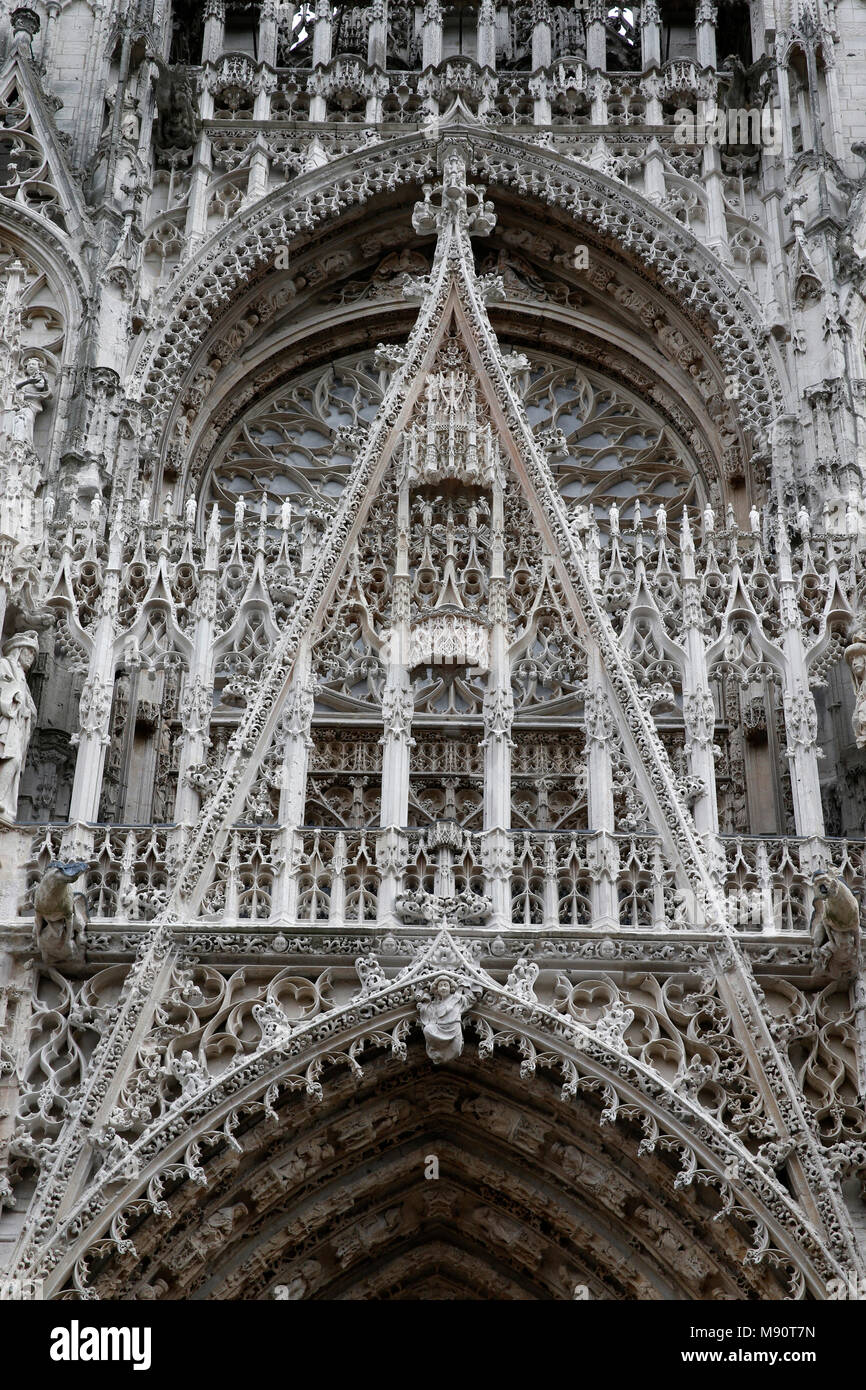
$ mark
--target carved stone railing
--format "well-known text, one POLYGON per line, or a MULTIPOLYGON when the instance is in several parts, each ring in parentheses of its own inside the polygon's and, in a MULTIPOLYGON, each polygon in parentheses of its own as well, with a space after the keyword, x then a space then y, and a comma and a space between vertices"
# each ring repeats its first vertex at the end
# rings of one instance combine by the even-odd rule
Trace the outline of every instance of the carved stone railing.
POLYGON ((52 824, 35 827, 32 856, 27 868, 27 893, 23 909, 28 915, 32 910, 32 891, 50 862, 84 856, 90 864, 89 870, 75 884, 75 891, 85 895, 89 919, 103 921, 146 922, 154 918, 167 902, 178 845, 178 828, 165 826, 95 826, 85 833, 86 844, 82 844, 80 831, 74 845, 69 842, 74 827, 52 824))
POLYGON ((566 126, 633 126, 650 120, 653 125, 670 121, 673 108, 686 107, 695 113, 698 102, 716 96, 721 75, 702 69, 692 59, 675 59, 647 73, 599 73, 577 58, 562 59, 532 73, 483 69, 468 57, 451 57, 424 71, 384 70, 356 56, 342 55, 317 68, 273 68, 241 54, 228 54, 198 75, 198 88, 213 102, 213 111, 202 110, 204 118, 217 122, 251 120, 257 96, 270 95, 270 121, 305 121, 310 118, 310 98, 322 99, 316 123, 352 121, 381 124, 427 121, 435 110, 443 113, 458 98, 488 124, 518 125, 539 123, 566 126))
MULTIPOLYGON (((499 869, 509 881, 512 926, 543 930, 601 928, 676 932, 702 929, 701 913, 677 887, 658 836, 580 832, 522 831, 502 832, 471 832, 444 821, 427 827, 395 831, 303 827, 293 833, 277 826, 237 826, 226 839, 203 903, 202 916, 230 925, 291 919, 299 925, 354 929, 392 919, 394 899, 406 894, 489 893, 494 841, 499 869), (617 920, 599 920, 598 889, 603 882, 615 885, 617 920), (383 885, 390 880, 395 891, 383 897, 383 885)), ((861 891, 866 877, 866 841, 778 837, 718 836, 717 870, 723 885, 730 924, 741 932, 772 934, 808 931, 812 908, 811 876, 821 868, 835 867, 855 893, 861 891)), ((92 922, 143 924, 155 918, 167 900, 182 844, 182 827, 91 826, 92 850, 82 843, 82 829, 56 824, 35 827, 23 916, 32 913, 32 891, 50 861, 86 854, 91 866, 76 887, 85 894, 92 922)))
POLYGON ((787 837, 721 836, 719 841, 725 860, 724 882, 732 925, 748 930, 808 931, 812 910, 811 876, 821 868, 835 867, 855 893, 862 890, 866 865, 866 842, 832 838, 809 840, 787 837))

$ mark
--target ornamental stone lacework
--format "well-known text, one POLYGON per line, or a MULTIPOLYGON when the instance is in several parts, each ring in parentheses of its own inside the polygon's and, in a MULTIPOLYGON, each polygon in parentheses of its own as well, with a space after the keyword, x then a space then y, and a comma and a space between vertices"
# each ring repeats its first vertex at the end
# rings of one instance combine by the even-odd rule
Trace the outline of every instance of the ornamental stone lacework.
POLYGON ((866 469, 862 19, 851 0, 772 15, 763 7, 565 5, 146 0, 22 7, 0 3, 0 1277, 39 1278, 49 1299, 572 1299, 820 1299, 866 1271, 866 1035, 860 930, 866 859, 866 469), (722 143, 703 137, 718 114, 733 131, 722 143))

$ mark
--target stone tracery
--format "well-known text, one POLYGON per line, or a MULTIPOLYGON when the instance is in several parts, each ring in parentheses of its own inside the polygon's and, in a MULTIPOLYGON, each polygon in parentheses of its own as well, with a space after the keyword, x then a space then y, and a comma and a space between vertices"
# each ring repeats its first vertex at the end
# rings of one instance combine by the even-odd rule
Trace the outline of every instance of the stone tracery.
MULTIPOLYGON (((290 33, 263 12, 245 51, 224 51, 220 5, 183 35, 192 76, 160 66, 151 153, 148 62, 98 104, 92 198, 107 199, 90 322, 100 364, 65 382, 75 315, 52 281, 5 261, 1 464, 24 478, 4 490, 0 585, 13 635, 38 624, 37 723, 10 841, 21 887, 1 926, 14 981, 0 1000, 0 1079, 13 1097, 0 1137, 0 1190, 13 1226, 33 1199, 15 1258, 61 1297, 548 1297, 588 1280, 594 1297, 820 1297, 828 1279, 861 1260, 840 1180, 864 1172, 857 930, 846 947, 807 931, 820 885, 863 886, 856 752, 840 778, 817 762, 830 723, 846 720, 843 654, 859 680, 847 626, 864 580, 848 419, 838 386, 845 327, 823 288, 795 197, 788 305, 779 232, 757 215, 759 154, 702 169, 702 152, 676 150, 660 119, 725 89, 699 16, 700 58, 659 62, 657 23, 535 7, 425 7, 424 22, 398 4, 300 11, 290 33), (89 919, 70 976, 45 954, 27 979, 33 894, 57 859, 80 870, 89 919), (827 380, 804 390, 796 368, 811 308, 822 318, 810 341, 827 380), (452 1169, 446 1184, 412 1186, 414 1170, 434 1142, 452 1169), (166 146, 170 94, 184 96, 190 149, 166 146), (585 275, 571 258, 577 236, 592 250, 585 275), (310 1173, 318 1195, 308 1210, 297 1195, 310 1173)), ((0 217, 27 217, 61 264, 84 216, 20 32, 2 80, 15 149, 39 151, 40 202, 23 172, 1 191, 0 217)))

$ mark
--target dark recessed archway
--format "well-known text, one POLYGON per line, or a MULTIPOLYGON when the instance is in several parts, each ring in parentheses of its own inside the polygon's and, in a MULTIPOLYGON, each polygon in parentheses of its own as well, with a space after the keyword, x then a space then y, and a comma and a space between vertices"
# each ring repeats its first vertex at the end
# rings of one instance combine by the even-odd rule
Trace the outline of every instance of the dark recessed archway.
POLYGON ((481 1065, 472 1053, 444 1068, 433 1067, 419 1043, 410 1048, 407 1063, 382 1054, 367 1063, 360 1083, 342 1071, 326 1087, 323 1101, 291 1094, 275 1113, 253 1105, 233 1135, 240 1151, 225 1145, 208 1166, 215 1176, 205 1189, 177 1168, 175 1189, 163 1191, 167 1210, 159 1217, 141 1204, 141 1225, 127 1227, 134 1250, 113 1250, 91 1264, 91 1287, 108 1298, 386 1300, 390 1299, 623 1300, 785 1298, 782 1274, 742 1263, 751 1234, 720 1214, 720 1198, 711 1186, 674 1187, 680 1155, 660 1150, 638 1156, 639 1128, 628 1123, 599 1127, 602 1098, 591 1091, 563 1103, 555 1079, 539 1072, 527 1083, 509 1055, 499 1055, 481 1065))

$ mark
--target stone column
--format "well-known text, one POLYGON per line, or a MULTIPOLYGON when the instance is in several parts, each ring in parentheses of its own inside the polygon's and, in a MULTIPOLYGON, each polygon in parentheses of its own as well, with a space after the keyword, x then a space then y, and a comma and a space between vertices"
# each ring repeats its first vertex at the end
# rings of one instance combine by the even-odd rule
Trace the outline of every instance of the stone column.
MULTIPOLYGON (((329 0, 317 0, 313 36, 312 61, 314 83, 317 76, 317 70, 330 62, 332 39, 332 15, 329 0)), ((310 122, 324 122, 327 116, 327 98, 316 91, 311 97, 309 112, 310 122)))
POLYGON ((705 836, 718 834, 718 807, 715 783, 715 763, 713 753, 715 718, 713 699, 710 691, 703 635, 700 583, 695 570, 695 549, 687 515, 684 509, 681 537, 683 605, 683 641, 686 651, 686 661, 683 676, 683 712, 690 773, 703 781, 704 789, 695 803, 694 816, 697 830, 705 836))
POLYGON ((387 0, 372 0, 370 7, 370 17, 368 33, 368 65, 386 69, 387 55, 386 49, 387 41, 387 0))
POLYGON ((484 775, 484 866, 493 905, 494 924, 510 927, 512 913, 510 880, 513 861, 513 842, 508 832, 511 826, 511 773, 512 727, 514 707, 511 683, 511 666, 508 648, 508 625, 506 583, 504 563, 504 512, 502 490, 497 481, 493 490, 491 516, 491 565, 488 616, 491 625, 490 642, 490 669, 483 709, 485 762, 484 775))
POLYGON ((204 15, 205 20, 202 59, 204 67, 204 77, 199 98, 199 112, 203 123, 195 149, 189 195, 186 228, 188 254, 193 254, 206 237, 209 191, 213 173, 211 144, 204 123, 213 117, 214 99, 208 84, 208 66, 217 64, 222 53, 224 41, 224 0, 206 0, 204 15))
POLYGON ((661 64, 661 17, 657 0, 643 0, 640 12, 642 62, 644 70, 661 64))
POLYGON ((223 50, 224 42, 224 29, 225 17, 224 0, 205 0, 204 11, 204 30, 202 60, 203 64, 217 62, 223 50))
POLYGON ((279 823, 282 828, 283 850, 281 869, 274 886, 272 915, 296 922, 298 907, 298 878, 297 871, 301 850, 300 827, 304 821, 309 756, 313 746, 311 731, 316 685, 311 679, 309 647, 306 640, 299 649, 293 680, 279 725, 285 738, 283 754, 283 783, 280 796, 279 823))
POLYGON ((225 0, 204 0, 204 41, 202 45, 202 63, 216 63, 222 52, 222 46, 225 34, 225 0))
POLYGON ((477 61, 480 67, 496 70, 496 6, 493 0, 481 0, 478 17, 477 36, 477 61))
POLYGON ((552 60, 552 31, 550 9, 547 0, 533 0, 532 13, 533 21, 531 59, 531 70, 536 75, 530 78, 529 89, 534 99, 534 123, 539 126, 549 125, 551 121, 551 105, 547 79, 540 70, 549 68, 552 60))
POLYGON ((696 51, 698 65, 702 68, 709 68, 715 70, 717 66, 716 37, 717 7, 711 0, 699 0, 696 9, 696 51))
POLYGON ((376 859, 379 870, 378 917, 380 922, 392 919, 401 876, 406 860, 406 841, 402 832, 408 821, 410 755, 414 706, 409 672, 411 578, 409 568, 410 505, 408 481, 404 478, 398 499, 396 560, 392 596, 391 625, 384 653, 387 669, 382 708, 383 725, 380 818, 381 829, 377 838, 376 859))
POLYGON ((258 54, 259 61, 276 67, 277 49, 277 5, 276 0, 262 0, 259 17, 258 54))
POLYGON ((422 23, 422 71, 431 66, 436 66, 441 61, 442 51, 442 15, 439 0, 425 0, 422 23))
POLYGON ((589 655, 585 715, 588 821, 589 828, 596 836, 591 852, 594 872, 592 890, 593 925, 610 928, 618 926, 619 919, 617 887, 618 863, 617 843, 612 837, 615 827, 611 759, 611 741, 613 730, 613 719, 603 682, 600 653, 594 648, 589 655))
POLYGON ((206 549, 197 601, 192 657, 184 697, 184 730, 179 759, 175 818, 180 825, 192 826, 199 810, 200 794, 187 782, 188 769, 205 761, 212 704, 214 651, 220 530, 218 508, 214 504, 207 530, 206 549))
MULTIPOLYGON (((708 242, 726 262, 730 260, 726 222, 724 214, 723 179, 720 150, 717 145, 705 142, 703 152, 703 180, 708 196, 708 242)), ((716 57, 715 26, 717 15, 716 6, 710 0, 699 0, 696 10, 696 28, 697 62, 700 67, 716 70, 716 57)), ((698 103, 698 130, 711 128, 718 109, 716 91, 710 99, 701 98, 698 103)))
POLYGON ((605 23, 607 12, 607 5, 600 0, 590 0, 587 8, 586 43, 586 56, 587 66, 591 69, 597 69, 606 70, 606 32, 605 23))
POLYGON ((547 0, 533 0, 532 7, 532 34, 531 67, 533 72, 542 67, 548 67, 552 60, 552 28, 550 8, 547 0))
POLYGON ((69 840, 80 846, 93 836, 84 828, 97 819, 105 755, 110 740, 109 725, 114 686, 115 664, 115 626, 123 561, 123 529, 118 523, 111 533, 104 584, 86 679, 80 696, 78 732, 70 740, 79 745, 69 811, 69 840))
MULTIPOLYGON (((663 201, 666 189, 664 155, 663 149, 658 139, 654 137, 647 147, 644 169, 644 195, 656 204, 663 201)), ((646 99, 646 122, 648 126, 660 126, 663 122, 663 108, 660 93, 662 79, 657 72, 651 72, 640 84, 646 99)))
POLYGON ((778 568, 780 595, 781 641, 785 657, 784 703, 788 758, 790 771, 796 831, 797 835, 808 838, 824 836, 823 814, 817 758, 817 711, 810 689, 805 646, 798 602, 798 588, 792 572, 790 545, 784 521, 780 520, 778 536, 778 568))
MULTIPOLYGON (((252 203, 265 196, 268 190, 269 157, 263 138, 259 135, 251 157, 247 191, 245 203, 252 203)), ((255 97, 253 114, 256 121, 267 122, 270 116, 271 93, 276 84, 276 75, 263 66, 258 73, 258 85, 255 97)))
POLYGON ((61 9, 60 0, 47 0, 46 7, 46 17, 41 52, 41 62, 45 71, 50 71, 53 66, 54 52, 58 30, 58 20, 61 9))
MULTIPOLYGON (((387 0, 371 0, 368 33, 368 65, 376 67, 384 71, 387 61, 386 43, 387 39, 387 0)), ((381 75, 371 76, 365 113, 365 120, 369 126, 378 124, 383 118, 382 92, 387 90, 387 82, 381 75)))

